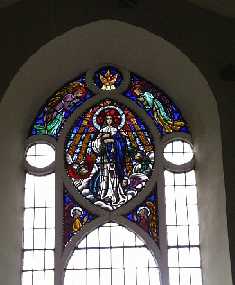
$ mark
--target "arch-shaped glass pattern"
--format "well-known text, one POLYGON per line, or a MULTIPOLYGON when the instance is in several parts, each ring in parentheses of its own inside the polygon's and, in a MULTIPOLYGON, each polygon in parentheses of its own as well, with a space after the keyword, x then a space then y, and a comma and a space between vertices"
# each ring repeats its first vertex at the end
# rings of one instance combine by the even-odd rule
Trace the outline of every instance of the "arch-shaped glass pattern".
POLYGON ((56 138, 57 139, 63 127, 65 121, 70 117, 73 112, 87 100, 93 96, 92 92, 87 88, 86 78, 85 74, 81 74, 78 78, 66 84, 60 89, 55 92, 47 101, 38 113, 33 123, 30 131, 30 135, 48 135, 56 138))
POLYGON ((150 134, 147 128, 141 119, 132 112, 129 108, 111 99, 107 99, 96 105, 91 108, 80 117, 76 121, 68 135, 65 146, 65 166, 68 175, 72 180, 75 187, 83 196, 96 205, 109 210, 114 210, 127 202, 144 189, 145 185, 151 176, 154 162, 154 145, 150 134))
POLYGON ((23 241, 22 285, 36 285, 91 284, 125 284, 202 285, 201 273, 197 203, 197 195, 192 144, 188 125, 177 106, 161 89, 134 73, 111 65, 106 65, 82 74, 56 91, 41 108, 32 124, 26 146, 26 175, 23 241), (46 144, 57 151, 55 163, 52 153, 45 156, 41 148, 36 148, 41 144, 46 144), (40 157, 40 166, 34 163, 40 157))
POLYGON ((188 133, 189 131, 187 124, 182 115, 180 111, 167 95, 159 88, 137 75, 131 72, 130 79, 130 87, 124 93, 124 95, 139 105, 142 109, 146 111, 148 115, 152 118, 158 129, 161 135, 174 132, 179 132, 188 133))
POLYGON ((134 285, 139 284, 160 285, 159 268, 153 256, 139 237, 122 226, 115 223, 106 223, 86 236, 75 249, 69 262, 65 270, 65 285, 77 284, 84 285, 104 285, 108 284, 119 285, 134 285))
POLYGON ((146 232, 148 233, 155 242, 159 244, 159 219, 158 206, 157 191, 156 191, 147 197, 146 200, 139 205, 127 215, 128 220, 137 224, 146 232))
POLYGON ((63 205, 64 211, 63 221, 64 231, 64 245, 66 246, 70 240, 75 234, 79 233, 84 226, 95 218, 95 216, 90 213, 79 204, 74 198, 67 190, 68 189, 64 189, 63 205))

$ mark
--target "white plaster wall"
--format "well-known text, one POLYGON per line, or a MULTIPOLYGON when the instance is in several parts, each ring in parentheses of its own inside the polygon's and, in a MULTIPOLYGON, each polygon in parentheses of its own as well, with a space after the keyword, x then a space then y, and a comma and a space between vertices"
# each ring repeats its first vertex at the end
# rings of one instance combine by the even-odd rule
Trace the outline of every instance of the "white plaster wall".
POLYGON ((198 182, 202 256, 204 285, 232 285, 226 219, 224 186, 219 121, 216 103, 208 84, 200 72, 190 60, 172 45, 161 38, 145 30, 121 22, 110 20, 103 20, 74 29, 48 43, 33 55, 22 67, 12 81, 0 105, 0 122, 1 138, 0 142, 1 160, 1 166, 0 177, 1 181, 0 222, 1 227, 0 244, 0 284, 11 285, 18 285, 20 280, 21 240, 21 233, 23 205, 24 169, 23 165, 24 157, 23 148, 28 129, 38 109, 49 95, 65 82, 95 65, 108 62, 122 66, 143 76, 164 89, 179 107, 191 126, 196 153, 198 182))

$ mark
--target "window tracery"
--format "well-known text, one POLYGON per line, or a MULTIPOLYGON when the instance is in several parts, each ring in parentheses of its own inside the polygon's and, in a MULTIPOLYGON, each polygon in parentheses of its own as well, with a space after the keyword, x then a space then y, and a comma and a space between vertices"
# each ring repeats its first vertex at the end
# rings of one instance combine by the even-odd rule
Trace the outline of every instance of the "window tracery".
MULTIPOLYGON (((142 285, 141 272, 146 272, 149 284, 155 284, 150 273, 153 268, 154 280, 164 285, 202 284, 201 278, 199 240, 199 229, 197 215, 197 202, 193 152, 189 128, 179 109, 163 91, 138 75, 110 65, 106 65, 84 73, 74 80, 66 84, 53 95, 40 110, 33 123, 27 144, 26 161, 26 171, 37 178, 53 177, 55 171, 55 199, 54 238, 56 252, 54 255, 54 248, 47 248, 46 240, 40 247, 30 246, 30 253, 33 257, 28 257, 27 241, 24 246, 22 285, 35 285, 40 278, 40 284, 64 284, 76 282, 79 275, 84 285, 96 284, 103 285, 105 279, 115 284, 112 274, 118 270, 124 284, 132 284, 130 279, 125 279, 126 261, 123 256, 123 265, 117 268, 112 266, 104 267, 100 262, 102 247, 98 238, 96 248, 99 262, 94 266, 81 268, 77 266, 79 248, 88 238, 107 227, 119 229, 118 237, 121 232, 130 232, 146 251, 153 254, 151 263, 153 267, 130 264, 137 283, 142 285), (37 263, 37 252, 42 245, 43 266, 39 268, 27 267, 30 259, 37 263), (54 273, 56 278, 48 283, 47 270, 54 273), (47 257, 48 251, 55 262, 48 267, 47 257), (54 162, 53 149, 56 149, 56 157, 54 162), (62 274, 65 270, 65 280, 62 274)), ((43 230, 46 238, 49 227, 37 228, 34 218, 30 225, 31 235, 39 237, 38 230, 43 230)), ((44 203, 44 212, 47 213, 47 185, 41 186, 44 203)), ((26 238, 28 210, 26 202, 24 225, 24 234, 26 238)), ((37 211, 37 204, 32 205, 34 216, 37 211)), ((91 249, 86 247, 84 252, 86 256, 91 249)), ((114 244, 110 243, 107 249, 111 250, 114 244)), ((33 199, 26 190, 25 195, 33 199)), ((43 213, 44 220, 47 221, 47 215, 43 213)), ((112 254, 108 257, 113 260, 112 254)), ((118 256, 114 262, 118 262, 118 256)))

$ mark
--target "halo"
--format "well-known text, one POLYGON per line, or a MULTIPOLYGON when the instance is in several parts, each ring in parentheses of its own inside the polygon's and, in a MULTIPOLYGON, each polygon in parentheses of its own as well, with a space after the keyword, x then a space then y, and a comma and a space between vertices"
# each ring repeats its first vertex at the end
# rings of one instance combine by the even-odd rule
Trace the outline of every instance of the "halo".
POLYGON ((141 208, 140 206, 137 210, 137 214, 139 214, 139 212, 143 209, 147 211, 147 215, 149 216, 150 215, 150 211, 147 207, 143 206, 141 208))
POLYGON ((78 210, 82 213, 80 214, 83 214, 83 212, 82 208, 78 207, 73 207, 70 212, 72 218, 73 216, 73 215, 74 210, 78 210))
POLYGON ((125 115, 123 111, 118 107, 114 106, 110 105, 112 106, 106 106, 101 108, 97 111, 96 112, 93 117, 93 124, 96 129, 100 130, 101 128, 99 124, 97 122, 97 117, 100 113, 102 111, 106 109, 116 109, 119 113, 121 118, 121 122, 118 127, 118 129, 121 129, 125 124, 125 115))

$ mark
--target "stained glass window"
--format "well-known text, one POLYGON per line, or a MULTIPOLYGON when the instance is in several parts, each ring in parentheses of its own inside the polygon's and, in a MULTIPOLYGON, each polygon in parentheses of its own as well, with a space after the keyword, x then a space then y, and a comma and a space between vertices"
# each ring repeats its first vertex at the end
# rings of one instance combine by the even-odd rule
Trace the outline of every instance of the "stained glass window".
POLYGON ((126 203, 144 189, 146 183, 149 179, 152 172, 154 161, 154 146, 149 131, 141 120, 126 107, 112 100, 108 99, 91 108, 78 119, 69 134, 67 139, 65 148, 66 154, 66 160, 65 165, 68 175, 72 180, 75 187, 81 194, 93 203, 109 210, 115 209, 126 203))
POLYGON ((73 112, 87 100, 93 96, 92 92, 87 88, 86 75, 82 74, 76 79, 64 85, 62 88, 55 92, 53 96, 49 98, 45 105, 41 108, 34 121, 32 127, 30 131, 30 135, 48 135, 53 137, 58 138, 65 121, 70 117, 73 112))
POLYGON ((104 66, 94 73, 94 81, 96 86, 101 89, 104 90, 108 91, 117 89, 120 85, 123 79, 123 77, 121 73, 120 73, 118 69, 112 66, 104 66))
POLYGON ((78 233, 85 225, 94 219, 94 216, 91 214, 85 209, 78 204, 78 203, 70 193, 65 189, 64 190, 64 222, 63 220, 64 228, 64 245, 66 245, 73 236, 74 235, 78 233))
POLYGON ((147 112, 148 115, 152 118, 156 125, 161 135, 174 132, 181 132, 188 133, 189 131, 186 121, 183 118, 181 113, 174 103, 170 99, 163 91, 149 82, 135 74, 131 72, 131 79, 130 86, 128 90, 124 92, 124 95, 136 103, 147 112))
POLYGON ((146 199, 144 203, 142 203, 135 208, 132 212, 127 215, 128 220, 137 224, 138 225, 146 232, 151 236, 153 240, 159 244, 159 224, 158 205, 157 194, 155 193, 153 194, 152 194, 146 199))
POLYGON ((111 65, 105 65, 93 72, 84 73, 55 92, 40 109, 31 127, 26 148, 26 176, 23 239, 22 285, 56 285, 57 280, 64 280, 64 284, 99 285, 114 284, 123 285, 159 285, 202 285, 200 255, 196 181, 194 169, 194 154, 188 125, 179 109, 163 90, 136 74, 111 65), (149 128, 151 119, 154 127, 149 128), (72 114, 76 118, 68 120, 72 114), (59 236, 55 240, 55 233, 59 236))

